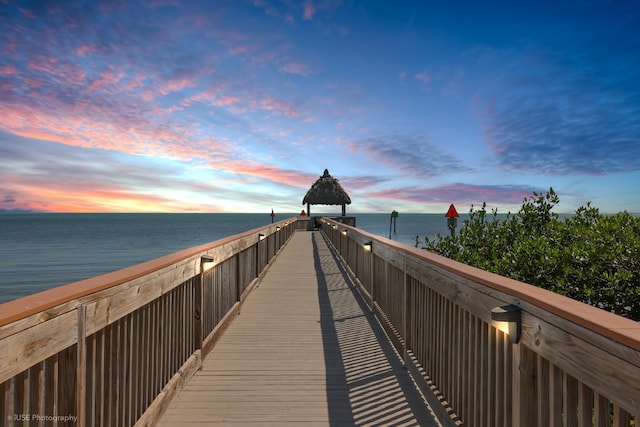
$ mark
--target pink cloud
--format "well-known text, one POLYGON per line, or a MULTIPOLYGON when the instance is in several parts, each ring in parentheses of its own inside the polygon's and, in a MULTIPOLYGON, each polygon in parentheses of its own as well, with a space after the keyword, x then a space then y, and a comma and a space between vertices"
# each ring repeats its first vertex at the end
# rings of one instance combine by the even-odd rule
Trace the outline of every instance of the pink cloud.
POLYGON ((288 117, 295 117, 299 116, 299 114, 295 107, 291 104, 277 98, 267 97, 259 100, 258 106, 262 109, 269 111, 273 111, 280 114, 283 114, 288 117))
POLYGON ((427 84, 431 82, 432 78, 426 71, 424 71, 415 75, 414 78, 424 84, 427 84))
POLYGON ((199 126, 187 126, 174 123, 170 124, 164 120, 154 121, 148 117, 164 117, 172 111, 150 110, 153 114, 132 114, 131 111, 136 109, 135 105, 120 104, 104 106, 97 106, 90 103, 80 103, 70 106, 57 103, 54 98, 46 110, 33 109, 25 105, 0 105, 0 114, 3 118, 0 128, 20 136, 57 142, 66 145, 97 148, 139 155, 163 157, 186 161, 208 157, 211 152, 226 156, 232 155, 231 149, 225 141, 217 141, 199 134, 199 126))
POLYGON ((37 16, 31 11, 23 8, 19 8, 20 12, 26 17, 32 19, 37 19, 37 16))
POLYGON ((177 78, 167 81, 164 86, 158 89, 158 92, 164 95, 171 93, 180 91, 188 87, 197 87, 197 82, 187 78, 177 78))
POLYGON ((286 73, 300 75, 305 76, 310 74, 310 70, 308 66, 304 64, 298 63, 290 62, 280 68, 280 70, 286 73))
POLYGON ((58 61, 56 58, 39 55, 31 60, 28 64, 28 68, 33 70, 40 71, 50 74, 56 74, 57 70, 58 61))
POLYGON ((83 57, 89 53, 95 52, 96 50, 94 46, 88 45, 82 45, 77 47, 74 51, 74 53, 78 56, 79 56, 83 57))
POLYGON ((357 190, 368 188, 379 184, 388 180, 388 179, 380 177, 374 176, 357 176, 359 177, 347 178, 342 180, 343 185, 346 187, 357 190))
POLYGON ((241 45, 243 46, 238 46, 230 47, 229 50, 229 54, 233 56, 244 54, 248 52, 249 51, 249 47, 245 45, 241 45))
POLYGON ((315 13, 315 8, 311 1, 307 1, 304 6, 303 13, 303 19, 306 20, 311 20, 313 17, 315 13))
POLYGON ((12 75, 16 73, 16 68, 10 65, 3 65, 5 66, 0 66, 0 75, 12 75))
POLYGON ((317 178, 317 175, 313 174, 304 173, 294 170, 286 170, 282 169, 278 166, 269 164, 260 164, 252 162, 240 161, 229 161, 217 162, 211 165, 217 169, 221 168, 232 173, 249 176, 258 180, 268 180, 277 183, 296 187, 305 188, 310 187, 317 178))
POLYGON ((223 106, 227 107, 235 105, 241 102, 241 98, 234 96, 226 95, 223 93, 216 93, 213 89, 209 89, 196 94, 182 102, 190 106, 194 102, 204 102, 211 105, 219 106, 223 106))
POLYGON ((65 85, 76 86, 84 84, 85 80, 87 76, 85 71, 81 65, 76 63, 62 62, 56 58, 51 56, 38 55, 31 59, 27 65, 27 67, 31 70, 37 71, 45 74, 48 79, 56 83, 65 85))
POLYGON ((123 72, 116 74, 111 71, 105 71, 100 74, 100 78, 92 82, 89 88, 92 90, 100 90, 107 86, 117 85, 124 76, 123 72))

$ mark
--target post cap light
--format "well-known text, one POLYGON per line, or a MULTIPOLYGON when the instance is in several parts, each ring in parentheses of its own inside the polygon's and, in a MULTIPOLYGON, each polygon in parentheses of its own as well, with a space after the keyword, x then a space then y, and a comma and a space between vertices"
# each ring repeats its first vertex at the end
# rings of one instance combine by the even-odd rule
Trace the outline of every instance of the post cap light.
POLYGON ((214 258, 211 256, 207 255, 203 255, 200 260, 201 262, 201 269, 203 272, 208 270, 213 267, 214 263, 214 258))
POLYGON ((508 329, 504 331, 508 333, 510 341, 513 343, 519 343, 521 332, 521 308, 513 304, 499 307, 496 307, 491 310, 491 320, 499 322, 503 322, 508 325, 508 329))

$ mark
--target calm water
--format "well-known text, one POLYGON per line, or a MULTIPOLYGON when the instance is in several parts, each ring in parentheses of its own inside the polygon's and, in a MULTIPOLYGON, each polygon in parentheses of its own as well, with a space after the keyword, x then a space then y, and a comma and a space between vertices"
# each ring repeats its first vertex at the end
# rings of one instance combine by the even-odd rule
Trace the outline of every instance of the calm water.
MULTIPOLYGON (((186 248, 202 244, 269 224, 272 220, 268 214, 116 214, 2 213, 0 217, 0 303, 58 286, 120 269, 159 257, 186 248)), ((395 234, 391 228, 391 239, 414 246, 416 235, 424 242, 424 237, 447 233, 446 220, 442 214, 401 214, 397 220, 395 234)), ((390 222, 389 214, 357 214, 357 228, 389 238, 390 222)), ((297 215, 293 213, 276 215, 276 222, 297 215)))

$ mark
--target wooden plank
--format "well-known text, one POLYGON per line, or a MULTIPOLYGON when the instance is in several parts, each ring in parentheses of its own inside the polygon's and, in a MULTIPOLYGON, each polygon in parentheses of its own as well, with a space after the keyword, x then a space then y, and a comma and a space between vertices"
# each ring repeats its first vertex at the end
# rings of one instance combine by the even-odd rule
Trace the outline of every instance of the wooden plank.
POLYGON ((145 305, 158 298, 164 293, 165 289, 169 289, 180 284, 182 276, 177 281, 175 276, 176 271, 173 267, 162 273, 156 273, 149 275, 152 277, 145 277, 138 280, 143 282, 131 287, 129 283, 119 289, 113 289, 109 290, 114 295, 102 296, 98 300, 87 302, 87 334, 91 334, 98 330, 103 328, 145 305))
POLYGON ((563 376, 563 407, 565 420, 563 424, 567 427, 577 427, 578 423, 577 417, 578 403, 578 381, 573 377, 565 373, 563 376))
POLYGON ((497 330, 489 325, 485 325, 488 334, 487 347, 487 357, 486 364, 487 368, 486 393, 486 404, 487 415, 485 423, 489 426, 495 426, 497 421, 494 403, 498 398, 495 392, 495 386, 497 374, 495 362, 496 358, 496 336, 497 330))
POLYGON ((86 338, 86 354, 85 358, 86 362, 85 397, 85 425, 95 425, 94 419, 94 415, 96 411, 96 336, 94 335, 86 338))
POLYGON ((128 404, 130 399, 128 393, 130 381, 130 375, 128 363, 129 334, 129 321, 130 315, 128 315, 119 320, 120 328, 120 333, 118 357, 118 375, 120 383, 119 390, 120 399, 118 405, 118 425, 129 425, 126 420, 128 404))
MULTIPOLYGON (((135 423, 135 427, 151 426, 155 426, 166 410, 169 406, 174 397, 194 375, 201 365, 200 353, 196 351, 172 377, 163 389, 149 406, 141 417, 135 423)), ((189 421, 186 416, 182 423, 189 421)))
POLYGON ((6 420, 11 418, 14 412, 13 411, 11 400, 11 392, 10 394, 11 386, 10 381, 0 383, 0 420, 6 420))
MULTIPOLYGON (((44 396, 42 394, 44 374, 43 369, 43 361, 29 368, 29 383, 28 387, 29 391, 29 408, 26 412, 29 414, 42 415, 46 414, 43 409, 44 396)), ((34 421, 37 425, 41 424, 39 420, 34 421)), ((32 419, 32 425, 34 422, 32 419)))
POLYGON ((77 313, 73 311, 61 315, 5 338, 0 346, 0 382, 4 382, 14 376, 16 372, 21 372, 57 353, 62 351, 75 343, 77 339, 77 313))
POLYGON ((613 414, 614 420, 613 427, 626 427, 630 426, 631 417, 630 414, 618 405, 614 403, 613 410, 613 414))
POLYGON ((434 425, 426 422, 425 403, 419 396, 400 359, 386 338, 381 348, 378 340, 385 335, 365 305, 358 304, 352 284, 336 264, 331 252, 322 240, 312 240, 313 236, 321 237, 320 233, 296 233, 283 249, 282 254, 269 266, 269 271, 243 304, 242 314, 234 319, 192 379, 174 399, 159 423, 159 426, 202 423, 217 425, 240 423, 252 425, 268 422, 282 424, 301 425, 316 422, 339 424, 349 419, 348 425, 390 421, 393 416, 414 425, 434 425), (404 395, 399 382, 410 388, 404 390, 413 399, 395 398, 404 395), (382 348, 394 356, 388 360, 382 348))
POLYGON ((25 330, 56 317, 74 310, 79 303, 77 300, 73 300, 66 303, 58 305, 25 317, 10 323, 2 325, 0 325, 0 341, 10 336, 25 330))
POLYGON ((474 347, 473 342, 473 336, 472 325, 475 318, 467 311, 465 311, 464 328, 464 334, 465 348, 463 352, 464 356, 463 373, 462 371, 463 381, 463 405, 459 410, 462 417, 462 421, 466 422, 467 419, 472 420, 473 414, 473 360, 472 356, 474 347))
MULTIPOLYGON (((59 395, 57 391, 57 384, 59 379, 58 374, 58 354, 57 354, 45 360, 45 385, 44 389, 45 401, 45 414, 57 414, 57 409, 59 405, 59 395)), ((53 425, 51 421, 44 423, 48 426, 53 425)))
POLYGON ((551 415, 550 412, 550 401, 551 393, 549 361, 541 357, 537 357, 537 379, 538 377, 537 392, 538 410, 539 414, 538 421, 538 427, 549 427, 551 415))
POLYGON ((76 348, 77 352, 76 357, 76 374, 77 379, 76 384, 76 414, 72 414, 77 416, 76 424, 80 427, 85 426, 86 414, 86 376, 87 372, 86 343, 86 331, 85 326, 86 324, 85 309, 84 305, 77 308, 77 331, 78 335, 76 348))
POLYGON ((107 330, 101 330, 96 335, 96 363, 95 361, 96 373, 95 377, 96 383, 95 390, 96 412, 94 413, 93 422, 96 424, 101 423, 105 418, 105 408, 107 404, 108 395, 107 394, 107 387, 108 381, 106 381, 107 358, 106 353, 107 343, 106 334, 107 330))
POLYGON ((137 351, 137 313, 132 313, 129 318, 128 342, 127 365, 129 370, 128 379, 128 396, 126 400, 127 404, 126 410, 125 425, 132 425, 138 417, 135 414, 135 406, 137 391, 137 370, 136 361, 139 357, 139 353, 137 351))
POLYGON ((578 387, 578 423, 579 427, 592 427, 593 418, 594 400, 593 401, 594 395, 593 390, 584 384, 579 382, 578 387))
POLYGON ((510 420, 510 416, 507 416, 508 406, 506 400, 507 395, 506 390, 506 379, 505 370, 510 367, 507 362, 505 344, 504 334, 500 330, 495 330, 496 336, 496 351, 495 366, 496 376, 495 409, 497 426, 501 427, 505 427, 510 420))
POLYGON ((608 399, 601 395, 595 392, 594 401, 594 427, 610 427, 610 403, 608 399))
MULTIPOLYGON (((76 398, 77 390, 77 350, 75 345, 68 348, 59 354, 58 360, 57 389, 58 398, 55 415, 77 415, 78 411, 76 398)), ((78 313, 73 313, 76 317, 78 313)))
POLYGON ((29 386, 28 371, 24 371, 17 375, 14 380, 14 390, 13 394, 14 402, 13 406, 14 414, 20 416, 28 412, 27 402, 28 404, 28 394, 29 386))
POLYGON ((523 322, 527 324, 522 331, 535 329, 537 332, 533 336, 528 332, 524 333, 522 342, 533 344, 533 350, 575 378, 581 381, 596 391, 607 396, 612 400, 631 412, 635 410, 640 411, 640 382, 636 380, 640 375, 640 366, 635 364, 632 359, 623 358, 624 353, 620 354, 613 354, 600 348, 587 340, 583 340, 553 325, 542 319, 534 318, 527 313, 523 311, 523 322))
POLYGON ((563 373, 556 365, 550 365, 550 391, 549 396, 551 404, 550 406, 551 414, 549 425, 549 427, 563 427, 563 373))

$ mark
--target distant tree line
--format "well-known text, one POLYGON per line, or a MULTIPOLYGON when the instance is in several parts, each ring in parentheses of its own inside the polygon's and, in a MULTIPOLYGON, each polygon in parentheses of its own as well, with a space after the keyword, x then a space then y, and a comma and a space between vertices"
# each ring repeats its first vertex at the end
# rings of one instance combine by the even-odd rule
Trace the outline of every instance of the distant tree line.
POLYGON ((577 209, 574 215, 562 220, 551 210, 559 203, 559 198, 552 188, 545 194, 533 193, 533 197, 525 199, 518 213, 506 215, 506 219, 498 219, 496 208, 491 215, 485 215, 486 202, 480 210, 472 207, 457 236, 437 236, 432 240, 426 239, 426 249, 466 264, 547 289, 640 322, 640 218, 631 215, 625 211, 612 215, 603 215, 589 203, 577 209))

